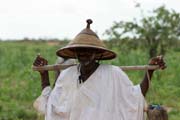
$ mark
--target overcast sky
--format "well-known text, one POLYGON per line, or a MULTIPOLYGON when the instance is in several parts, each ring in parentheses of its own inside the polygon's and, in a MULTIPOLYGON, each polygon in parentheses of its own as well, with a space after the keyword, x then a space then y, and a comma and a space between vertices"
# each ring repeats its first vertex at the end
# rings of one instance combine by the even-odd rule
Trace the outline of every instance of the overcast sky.
POLYGON ((137 2, 141 4, 141 8, 145 11, 150 11, 164 4, 168 9, 173 9, 180 13, 180 0, 0 0, 0 39, 20 39, 25 37, 34 38, 57 38, 61 39, 66 38, 74 38, 86 25, 85 20, 90 17, 93 21, 92 29, 97 32, 100 37, 103 38, 102 33, 112 25, 113 21, 117 21, 124 20, 124 21, 131 20, 135 17, 140 17, 140 11, 135 6, 137 2))

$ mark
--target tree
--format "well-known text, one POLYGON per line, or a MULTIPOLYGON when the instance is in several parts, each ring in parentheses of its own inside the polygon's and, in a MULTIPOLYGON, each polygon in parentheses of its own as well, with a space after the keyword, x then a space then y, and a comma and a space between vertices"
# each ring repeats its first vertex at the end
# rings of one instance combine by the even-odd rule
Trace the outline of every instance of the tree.
POLYGON ((163 6, 162 6, 152 11, 152 16, 142 16, 140 20, 137 22, 136 18, 131 22, 126 22, 122 21, 118 22, 114 22, 111 28, 107 30, 106 30, 105 34, 107 34, 111 40, 122 40, 125 38, 131 38, 133 41, 138 42, 138 46, 140 46, 147 49, 148 47, 149 55, 150 57, 154 57, 158 54, 165 54, 167 48, 168 48, 176 44, 177 40, 179 40, 180 36, 180 14, 176 12, 173 10, 168 10, 163 6))

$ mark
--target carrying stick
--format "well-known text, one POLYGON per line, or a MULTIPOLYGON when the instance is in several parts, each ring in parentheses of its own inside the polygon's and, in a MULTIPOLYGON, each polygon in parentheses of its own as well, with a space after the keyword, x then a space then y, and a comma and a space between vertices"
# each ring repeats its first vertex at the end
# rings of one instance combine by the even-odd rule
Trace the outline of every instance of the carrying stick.
MULTIPOLYGON (((35 71, 44 71, 45 70, 50 71, 63 70, 71 66, 78 65, 76 64, 68 65, 54 64, 56 65, 52 65, 38 66, 32 66, 32 69, 35 71)), ((157 65, 138 65, 136 66, 119 66, 121 69, 125 71, 130 70, 154 70, 159 69, 159 66, 157 65)))

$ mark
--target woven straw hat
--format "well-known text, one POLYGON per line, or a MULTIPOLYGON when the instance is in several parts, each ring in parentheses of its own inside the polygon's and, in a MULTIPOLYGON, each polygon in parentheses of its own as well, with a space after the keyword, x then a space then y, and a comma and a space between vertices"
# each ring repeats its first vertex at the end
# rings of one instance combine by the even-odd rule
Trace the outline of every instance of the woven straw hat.
POLYGON ((75 58, 76 60, 76 49, 79 48, 88 48, 89 50, 89 51, 93 49, 97 51, 96 54, 96 60, 107 60, 112 59, 116 57, 116 54, 112 51, 107 49, 104 44, 99 38, 96 34, 97 33, 93 32, 90 28, 90 24, 92 23, 92 20, 88 19, 87 22, 87 27, 80 32, 68 45, 58 50, 57 50, 56 54, 61 57, 66 58, 75 58))

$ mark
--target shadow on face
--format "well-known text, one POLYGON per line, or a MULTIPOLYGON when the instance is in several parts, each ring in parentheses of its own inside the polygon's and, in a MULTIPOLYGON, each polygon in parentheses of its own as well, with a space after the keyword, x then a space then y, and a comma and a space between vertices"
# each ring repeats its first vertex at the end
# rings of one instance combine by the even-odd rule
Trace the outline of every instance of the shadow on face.
POLYGON ((88 61, 93 58, 91 57, 96 53, 94 49, 80 48, 78 49, 76 49, 76 54, 79 61, 88 61))

